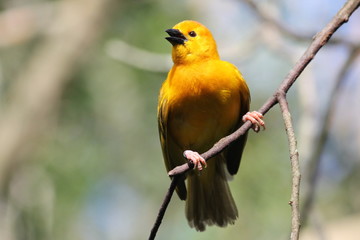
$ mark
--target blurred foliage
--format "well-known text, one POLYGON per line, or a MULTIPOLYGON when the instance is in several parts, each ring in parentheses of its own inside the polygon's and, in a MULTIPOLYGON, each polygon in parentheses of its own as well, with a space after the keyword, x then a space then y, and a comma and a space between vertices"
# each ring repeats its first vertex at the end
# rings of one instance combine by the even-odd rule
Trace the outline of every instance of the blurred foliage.
MULTIPOLYGON (((111 58, 104 49, 109 40, 120 39, 138 48, 155 53, 171 54, 170 44, 164 40, 164 30, 185 19, 200 20, 213 31, 221 52, 232 52, 223 58, 235 63, 248 81, 252 94, 252 109, 257 109, 271 95, 311 40, 312 34, 321 29, 343 4, 325 0, 317 1, 320 7, 310 11, 313 1, 256 1, 259 5, 263 5, 289 29, 309 37, 309 41, 305 42, 261 32, 270 31, 251 8, 241 1, 155 1, 141 0, 137 1, 119 1, 109 14, 108 26, 101 38, 88 52, 63 93, 55 124, 45 132, 44 137, 25 162, 14 171, 10 185, 10 193, 8 198, 15 213, 16 239, 110 239, 143 239, 147 238, 165 193, 170 183, 163 165, 157 129, 156 111, 158 90, 166 76, 166 72, 149 72, 111 58), (233 45, 244 45, 251 50, 242 55, 242 50, 230 50, 233 45), (283 45, 275 47, 278 37, 283 45), (286 48, 294 49, 292 53, 287 52, 286 48)), ((258 134, 251 133, 239 172, 230 183, 233 194, 239 210, 239 219, 235 225, 226 228, 210 227, 205 233, 198 233, 188 227, 184 213, 184 204, 174 195, 156 239, 286 239, 290 231, 290 210, 288 203, 290 196, 291 177, 286 134, 284 129, 280 110, 276 106, 266 116, 267 130, 258 134)), ((359 177, 359 108, 348 104, 346 91, 351 90, 360 95, 359 80, 357 75, 347 79, 352 85, 343 89, 344 103, 334 119, 337 128, 331 130, 331 136, 323 156, 320 186, 315 210, 325 221, 360 212, 359 177), (346 119, 348 111, 357 111, 350 120, 346 119), (351 130, 357 133, 350 139, 351 130)), ((326 104, 328 97, 326 89, 335 81, 336 73, 330 66, 340 64, 337 59, 345 59, 348 53, 346 47, 332 46, 324 49, 299 80, 310 78, 313 82, 317 97, 314 103, 320 111, 326 104)), ((38 33, 22 43, 0 47, 0 78, 1 106, 6 105, 7 91, 35 48, 41 44, 42 34, 38 33)), ((300 120, 303 110, 297 84, 290 92, 290 108, 293 112, 296 131, 300 131, 300 120)), ((358 27, 360 19, 358 11, 338 36, 358 43, 360 34, 358 27)), ((8 0, 1 3, 2 14, 13 8, 61 2, 62 1, 8 0)), ((360 59, 353 65, 359 68, 360 59)), ((358 105, 360 99, 356 98, 353 103, 358 105)), ((313 121, 319 121, 319 116, 315 116, 313 121)))

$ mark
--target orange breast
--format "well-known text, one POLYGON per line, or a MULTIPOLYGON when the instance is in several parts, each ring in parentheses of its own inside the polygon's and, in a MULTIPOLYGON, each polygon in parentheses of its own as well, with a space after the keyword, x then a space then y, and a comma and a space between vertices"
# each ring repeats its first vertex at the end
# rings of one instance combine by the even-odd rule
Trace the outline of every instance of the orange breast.
MULTIPOLYGON (((233 75, 220 71, 214 71, 212 64, 203 66, 195 66, 194 68, 185 70, 180 68, 173 70, 177 73, 172 75, 177 77, 173 77, 169 86, 169 108, 168 130, 170 134, 177 143, 183 150, 190 149, 201 152, 206 150, 222 137, 227 135, 235 126, 239 118, 240 100, 240 80, 233 75)), ((235 72, 231 68, 229 71, 235 72)))

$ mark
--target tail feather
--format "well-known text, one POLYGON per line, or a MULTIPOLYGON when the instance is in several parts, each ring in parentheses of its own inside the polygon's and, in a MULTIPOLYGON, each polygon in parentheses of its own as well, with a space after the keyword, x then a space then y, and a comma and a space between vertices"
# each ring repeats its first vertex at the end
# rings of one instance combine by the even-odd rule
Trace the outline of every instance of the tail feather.
POLYGON ((218 157, 215 159, 211 159, 208 163, 208 167, 202 171, 200 175, 195 172, 190 173, 187 179, 187 183, 188 191, 186 205, 186 215, 190 226, 199 231, 204 231, 207 224, 208 225, 217 225, 224 228, 228 224, 234 224, 234 223, 238 216, 237 208, 230 191, 227 181, 223 161, 218 157))

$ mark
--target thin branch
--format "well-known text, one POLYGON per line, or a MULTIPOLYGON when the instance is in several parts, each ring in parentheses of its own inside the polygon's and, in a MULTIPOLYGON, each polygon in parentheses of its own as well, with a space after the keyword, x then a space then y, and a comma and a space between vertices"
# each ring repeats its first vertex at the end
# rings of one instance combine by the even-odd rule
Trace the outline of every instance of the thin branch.
POLYGON ((259 4, 254 2, 253 0, 242 0, 242 2, 248 5, 255 13, 260 19, 264 23, 272 25, 276 29, 283 34, 295 40, 300 41, 309 41, 309 37, 307 36, 301 35, 296 32, 292 31, 283 25, 278 19, 271 15, 269 10, 263 7, 259 6, 259 4))
POLYGON ((330 94, 329 93, 330 98, 328 101, 327 107, 324 112, 324 115, 321 121, 320 127, 316 141, 314 141, 315 146, 312 149, 314 150, 309 158, 309 161, 306 168, 306 172, 308 177, 306 177, 307 181, 305 182, 306 190, 304 198, 304 202, 301 215, 302 217, 302 224, 305 225, 307 221, 315 199, 315 193, 319 172, 319 168, 320 164, 321 156, 324 150, 326 142, 327 141, 332 118, 336 109, 336 104, 339 99, 346 73, 347 73, 355 60, 360 54, 360 46, 351 49, 350 55, 341 69, 334 86, 330 94))
MULTIPOLYGON (((263 7, 261 6, 253 0, 242 0, 242 2, 248 5, 260 19, 263 22, 272 26, 284 35, 296 41, 306 42, 309 41, 310 37, 305 35, 302 35, 295 31, 293 31, 284 25, 281 20, 272 15, 268 9, 268 7, 263 7)), ((346 39, 336 38, 332 38, 332 40, 328 43, 333 44, 345 44, 350 46, 354 46, 354 43, 351 42, 346 39)))
MULTIPOLYGON (((311 44, 286 77, 275 92, 273 96, 268 99, 258 111, 264 115, 278 102, 277 98, 279 93, 283 93, 286 94, 298 77, 315 56, 320 49, 328 42, 330 38, 337 29, 348 20, 351 15, 360 5, 360 0, 349 0, 327 25, 314 38, 311 44)), ((248 131, 251 126, 251 122, 247 121, 236 131, 228 136, 221 139, 209 150, 201 155, 206 160, 217 155, 227 147, 231 143, 248 131)), ((169 172, 169 177, 186 173, 191 168, 191 164, 186 163, 175 168, 169 172)), ((172 196, 173 190, 166 193, 172 196)), ((156 233, 152 234, 153 238, 148 238, 154 240, 156 233)), ((175 177, 171 180, 174 181, 175 177)))
POLYGON ((291 233, 290 240, 299 240, 300 222, 299 197, 300 193, 300 182, 301 178, 299 160, 299 155, 297 147, 297 143, 294 131, 292 124, 292 120, 288 105, 286 98, 286 94, 283 92, 279 92, 277 99, 279 103, 282 113, 289 144, 289 151, 291 164, 292 174, 292 189, 291 198, 289 203, 291 207, 292 212, 291 225, 291 233))
POLYGON ((160 226, 165 213, 168 205, 169 204, 172 197, 173 193, 176 188, 177 183, 180 177, 181 176, 175 176, 172 180, 168 191, 164 199, 158 214, 157 218, 149 236, 149 240, 151 240, 155 239, 156 234, 160 226))
POLYGON ((119 39, 117 40, 111 40, 106 43, 105 50, 108 56, 112 58, 123 62, 131 66, 144 70, 154 72, 167 72, 171 65, 171 54, 166 54, 154 53, 146 50, 138 48, 119 39))

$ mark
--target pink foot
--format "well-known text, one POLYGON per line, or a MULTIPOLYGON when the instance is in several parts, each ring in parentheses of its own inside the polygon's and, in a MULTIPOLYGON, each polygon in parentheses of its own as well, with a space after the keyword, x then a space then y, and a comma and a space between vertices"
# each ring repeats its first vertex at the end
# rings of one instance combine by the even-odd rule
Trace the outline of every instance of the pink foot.
POLYGON ((261 119, 263 119, 263 115, 260 113, 256 111, 252 111, 254 112, 249 112, 244 115, 242 119, 244 122, 248 121, 252 121, 250 122, 254 125, 252 127, 255 132, 259 132, 261 125, 265 131, 265 122, 261 119))
POLYGON ((186 158, 194 164, 194 168, 196 168, 200 171, 202 170, 203 166, 206 168, 207 164, 204 158, 198 153, 190 150, 185 150, 183 154, 185 158, 186 158))

